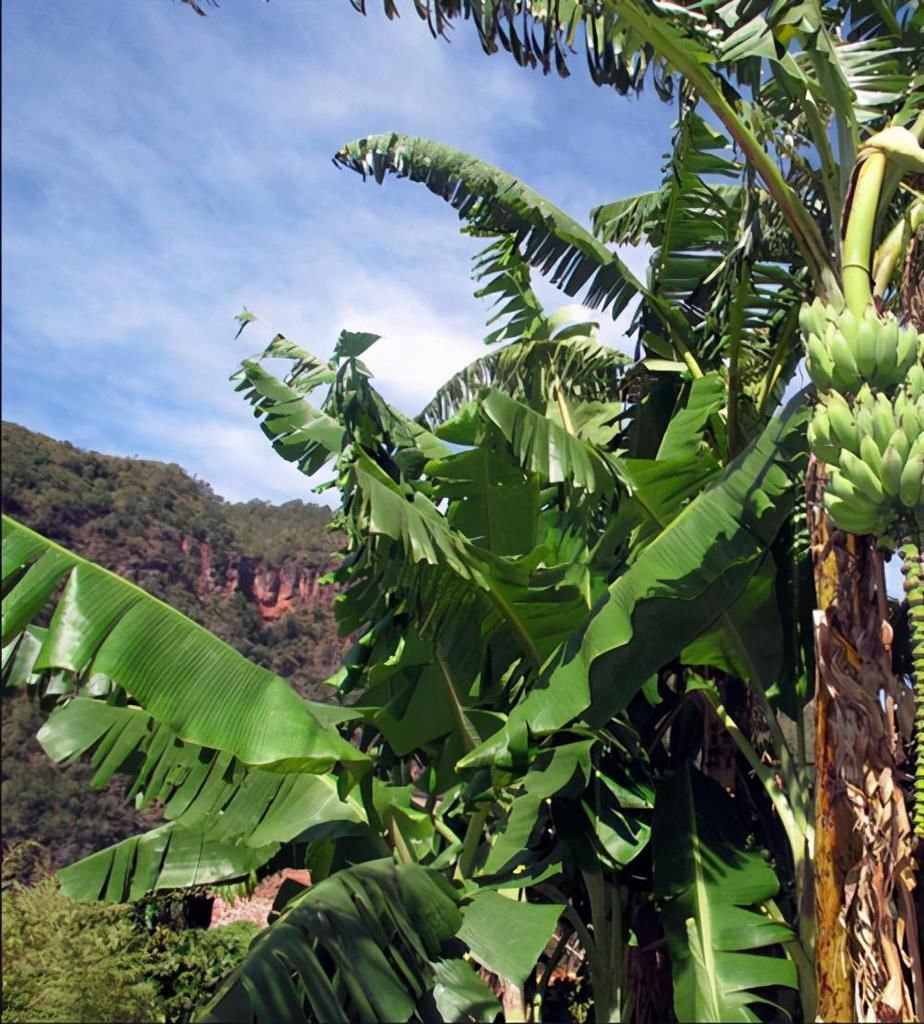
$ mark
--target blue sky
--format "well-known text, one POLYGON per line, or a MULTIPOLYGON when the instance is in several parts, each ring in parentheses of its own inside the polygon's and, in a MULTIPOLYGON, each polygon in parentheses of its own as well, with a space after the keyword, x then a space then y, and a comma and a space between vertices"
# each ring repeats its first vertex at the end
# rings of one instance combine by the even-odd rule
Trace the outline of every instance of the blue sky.
MULTIPOLYGON (((656 186, 674 112, 650 94, 630 100, 591 85, 579 54, 567 81, 518 68, 507 55, 484 56, 470 24, 456 27, 451 43, 436 42, 405 0, 402 19, 388 23, 377 0, 362 19, 345 0, 226 0, 205 19, 172 0, 8 0, 3 6, 3 288, 3 417, 93 450, 178 462, 229 499, 312 497, 299 471, 278 459, 226 378, 277 329, 314 352, 328 354, 341 327, 384 335, 367 358, 384 393, 404 410, 416 413, 443 379, 483 352, 485 305, 471 296, 470 259, 478 244, 460 235, 457 214, 420 186, 392 179, 380 187, 332 165, 330 157, 348 139, 392 129, 428 136, 479 156, 520 177, 581 220, 594 205, 656 186), (262 319, 234 343, 232 316, 245 304, 262 319)), ((620 344, 620 325, 609 324, 603 339, 620 344)), ((629 250, 629 263, 641 271, 647 254, 629 250)))

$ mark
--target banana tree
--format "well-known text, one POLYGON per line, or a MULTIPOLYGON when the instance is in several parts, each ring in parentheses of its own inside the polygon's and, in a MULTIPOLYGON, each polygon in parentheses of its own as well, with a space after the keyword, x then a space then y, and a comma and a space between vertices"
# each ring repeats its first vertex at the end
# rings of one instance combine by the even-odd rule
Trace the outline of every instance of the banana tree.
MULTIPOLYGON (((884 986, 902 960, 920 963, 910 892, 914 886, 913 838, 900 783, 908 780, 911 688, 893 675, 880 546, 901 546, 915 656, 920 716, 921 568, 920 329, 920 266, 908 244, 920 221, 922 12, 919 5, 890 2, 711 4, 681 5, 650 0, 503 0, 490 4, 421 0, 414 7, 438 36, 453 18, 472 19, 487 53, 506 48, 518 63, 566 74, 567 51, 583 33, 592 79, 625 94, 649 78, 664 98, 679 91, 682 106, 705 108, 742 154, 751 202, 765 190, 781 258, 804 268, 803 296, 817 299, 802 318, 810 368, 823 402, 813 426, 813 462, 807 495, 820 611, 817 627, 818 688, 816 745, 819 765, 817 880, 820 1012, 825 1018, 912 1017, 924 994, 919 966, 898 986, 884 986), (858 423, 871 417, 871 401, 879 410, 879 433, 859 450, 858 423), (826 442, 827 414, 833 411, 847 433, 826 442), (899 332, 895 312, 912 321, 899 332), (883 352, 878 359, 869 352, 873 338, 883 352), (855 737, 872 735, 882 740, 858 744, 855 737), (884 881, 875 865, 889 863, 884 881)), ((735 428, 738 357, 736 300, 747 294, 747 259, 742 274, 715 285, 731 326, 729 427, 735 428)), ((634 214, 637 237, 659 237, 673 210, 642 195, 612 208, 634 214)), ((673 350, 691 364, 686 333, 678 322, 673 350)), ((705 243, 714 218, 707 217, 686 236, 705 243)), ((798 303, 787 296, 769 307, 794 317, 798 303)), ((645 326, 669 321, 652 308, 639 334, 648 343, 645 326)), ((695 332, 701 306, 683 309, 695 332)), ((710 211, 721 210, 720 186, 713 186, 710 211)), ((662 244, 653 268, 663 273, 666 245, 662 244)), ((747 253, 754 236, 743 232, 741 250, 747 253)), ((917 790, 921 791, 924 764, 919 759, 917 790)), ((601 218, 597 236, 608 238, 601 218)))
MULTIPOLYGON (((4 541, 4 680, 55 706, 39 738, 60 763, 89 755, 102 785, 117 769, 133 775, 132 797, 162 802, 168 824, 61 871, 64 889, 82 899, 123 900, 160 887, 233 881, 293 858, 310 865, 316 886, 290 903, 212 1008, 216 1018, 403 1019, 430 1016, 492 1018, 498 1003, 471 968, 477 962, 521 992, 521 1009, 539 1001, 571 935, 584 952, 598 1019, 644 1019, 645 986, 631 942, 657 891, 675 964, 676 1004, 717 1019, 753 1019, 751 1005, 771 997, 789 1002, 806 955, 772 899, 781 884, 768 864, 739 847, 754 826, 795 860, 805 843, 806 809, 781 792, 740 729, 735 735, 756 773, 741 780, 749 801, 717 830, 708 812, 715 797, 689 765, 697 750, 676 740, 701 691, 729 722, 717 687, 688 685, 685 664, 718 671, 740 663, 731 632, 752 652, 783 648, 769 553, 796 495, 806 416, 798 399, 783 416, 769 417, 736 459, 718 458, 712 424, 725 399, 716 371, 683 384, 676 365, 650 370, 600 346, 593 327, 567 309, 547 317, 528 285, 528 265, 511 235, 500 235, 476 261, 480 285, 503 303, 489 338, 508 342, 450 381, 416 421, 378 396, 360 357, 376 336, 343 332, 330 359, 319 359, 278 336, 258 359, 245 360, 236 379, 278 451, 309 472, 333 462, 343 499, 339 524, 351 541, 339 569, 341 627, 360 636, 337 683, 360 698, 351 706, 292 703, 285 686, 141 591, 8 521, 4 541), (577 688, 567 681, 601 613, 620 624, 612 667, 619 686, 599 724, 591 720, 591 670, 577 688), (687 933, 668 924, 678 913, 695 924, 703 959, 683 958, 687 933), (262 357, 292 364, 284 381, 267 372, 262 357), (671 801, 685 809, 682 842, 677 841, 671 801), (46 630, 33 623, 50 601, 56 606, 46 630), (498 915, 512 930, 498 943, 498 915)), ((470 158, 446 152, 448 162, 473 166, 470 158)))

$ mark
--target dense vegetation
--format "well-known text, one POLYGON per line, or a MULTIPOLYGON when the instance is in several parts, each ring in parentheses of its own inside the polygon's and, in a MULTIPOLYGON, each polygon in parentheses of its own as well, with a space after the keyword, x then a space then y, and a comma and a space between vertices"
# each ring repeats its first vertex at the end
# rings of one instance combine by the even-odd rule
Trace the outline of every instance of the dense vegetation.
POLYGON ((917 1019, 923 1000, 908 749, 915 729, 924 756, 922 441, 911 425, 924 421, 922 172, 924 25, 912 5, 856 2, 687 6, 655 0, 510 0, 492 5, 420 0, 413 7, 438 35, 452 18, 473 17, 485 49, 561 71, 582 25, 593 79, 624 94, 650 80, 664 98, 680 95, 673 146, 659 190, 592 210, 592 231, 501 170, 434 141, 388 132, 343 145, 334 162, 381 183, 388 175, 418 183, 453 206, 484 247, 474 260, 479 294, 497 299, 485 357, 459 373, 415 416, 387 403, 362 360, 377 335, 342 331, 329 355, 314 355, 279 334, 235 376, 278 452, 308 473, 334 466, 347 554, 337 568, 339 625, 356 636, 336 683, 350 706, 310 701, 181 614, 12 519, 4 517, 4 680, 51 707, 39 740, 59 765, 87 756, 101 785, 124 772, 139 806, 162 806, 166 823, 58 871, 66 895, 116 905, 161 891, 250 878, 286 858, 312 871, 202 1011, 209 1020, 543 1020, 551 980, 573 946, 598 1022, 917 1019), (881 550, 902 541, 909 633, 901 638, 888 623, 881 550), (637 301, 635 361, 602 347, 586 306, 617 316, 637 301), (643 283, 609 246, 643 239, 657 251, 643 283), (530 285, 535 270, 585 304, 547 312, 530 285), (806 342, 813 385, 786 397, 806 342))
MULTIPOLYGON (((59 891, 47 873, 153 826, 163 820, 156 807, 137 812, 125 797, 127 785, 121 776, 103 790, 92 788, 93 768, 80 762, 64 769, 51 762, 34 739, 42 721, 41 711, 23 695, 6 694, 0 730, 2 737, 2 832, 4 849, 11 852, 3 864, 3 1020, 8 1022, 189 1020, 195 1007, 241 959, 258 927, 245 921, 208 931, 162 912, 166 899, 139 906, 100 907, 74 902, 59 891)), ((208 544, 212 576, 220 580, 241 557, 272 568, 309 568, 320 574, 329 569, 339 538, 328 530, 329 510, 296 500, 278 506, 259 500, 236 504, 225 502, 204 482, 192 478, 178 466, 88 452, 5 421, 2 426, 2 508, 47 535, 117 571, 212 630, 236 648, 288 675, 305 696, 324 692, 319 683, 338 665, 341 650, 329 600, 295 608, 277 620, 265 621, 242 594, 202 593, 202 544, 208 544)))

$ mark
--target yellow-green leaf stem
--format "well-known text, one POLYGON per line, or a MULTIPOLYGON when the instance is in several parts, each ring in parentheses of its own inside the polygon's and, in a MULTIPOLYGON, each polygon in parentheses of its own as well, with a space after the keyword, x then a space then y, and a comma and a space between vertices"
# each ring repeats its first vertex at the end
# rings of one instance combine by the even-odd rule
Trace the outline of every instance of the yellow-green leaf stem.
POLYGON ((852 202, 843 240, 842 257, 842 277, 847 308, 858 318, 872 299, 872 259, 873 233, 886 167, 886 156, 880 152, 874 152, 865 158, 857 170, 852 202))
POLYGON ((899 258, 903 255, 909 236, 914 234, 919 225, 924 222, 924 196, 913 200, 903 215, 893 226, 877 250, 873 263, 873 295, 882 296, 887 289, 895 271, 899 258))

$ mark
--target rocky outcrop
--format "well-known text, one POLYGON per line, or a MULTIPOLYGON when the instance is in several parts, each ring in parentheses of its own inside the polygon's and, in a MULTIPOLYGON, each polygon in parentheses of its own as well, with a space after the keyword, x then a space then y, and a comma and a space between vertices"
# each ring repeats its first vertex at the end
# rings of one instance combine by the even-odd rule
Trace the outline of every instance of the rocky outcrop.
POLYGON ((318 586, 322 573, 315 569, 296 566, 273 567, 260 564, 250 575, 248 596, 254 603, 263 619, 269 621, 276 620, 286 613, 299 607, 321 604, 330 605, 334 594, 331 590, 318 586))
MULTIPOLYGON (((237 553, 233 554, 223 568, 216 567, 213 562, 211 549, 205 541, 198 544, 199 563, 195 586, 196 594, 200 601, 206 601, 218 592, 227 601, 238 593, 255 606, 262 619, 269 622, 276 621, 289 611, 321 605, 329 610, 335 595, 334 589, 319 585, 326 570, 315 566, 304 566, 290 560, 278 566, 237 553)), ((188 556, 193 552, 193 546, 187 536, 181 539, 181 550, 188 556)))

